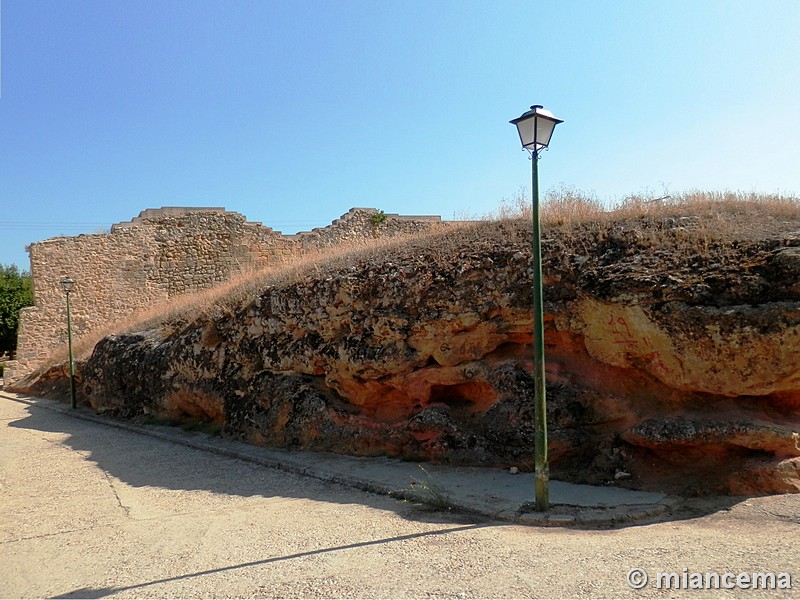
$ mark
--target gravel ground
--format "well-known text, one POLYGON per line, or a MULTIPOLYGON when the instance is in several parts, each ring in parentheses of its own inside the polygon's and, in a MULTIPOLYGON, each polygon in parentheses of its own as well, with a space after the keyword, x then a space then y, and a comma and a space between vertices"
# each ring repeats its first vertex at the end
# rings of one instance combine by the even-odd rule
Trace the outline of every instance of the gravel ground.
POLYGON ((0 398, 0 597, 222 597, 385 598, 592 597, 727 597, 800 598, 800 495, 759 498, 717 498, 696 500, 659 522, 607 530, 539 528, 509 525, 428 510, 421 506, 341 487, 75 419, 39 408, 0 398), (693 572, 790 572, 794 590, 696 590, 657 589, 656 573, 684 571, 693 572), (630 589, 626 577, 632 568, 644 568, 652 580, 641 590, 630 589))

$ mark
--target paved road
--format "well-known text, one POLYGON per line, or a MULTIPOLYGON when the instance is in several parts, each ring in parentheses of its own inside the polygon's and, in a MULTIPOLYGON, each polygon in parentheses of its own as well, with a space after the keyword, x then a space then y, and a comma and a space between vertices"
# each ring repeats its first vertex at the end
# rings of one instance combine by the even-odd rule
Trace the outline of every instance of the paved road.
POLYGON ((653 583, 636 592, 626 584, 626 574, 636 566, 655 576, 656 572, 789 572, 795 590, 735 590, 734 597, 800 598, 800 496, 696 502, 692 508, 658 523, 607 530, 552 529, 511 525, 435 512, 420 506, 325 483, 80 420, 0 398, 0 597, 416 597, 731 597, 731 591, 658 590, 653 583))

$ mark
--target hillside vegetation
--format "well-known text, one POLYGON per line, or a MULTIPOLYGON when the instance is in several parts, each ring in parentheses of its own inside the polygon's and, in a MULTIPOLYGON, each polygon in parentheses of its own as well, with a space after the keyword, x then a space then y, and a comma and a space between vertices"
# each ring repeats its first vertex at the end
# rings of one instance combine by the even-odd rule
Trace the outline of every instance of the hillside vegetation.
MULTIPOLYGON (((16 349, 17 341, 17 332, 19 320, 19 312, 22 308, 33 305, 33 294, 30 273, 20 271, 15 265, 7 266, 0 265, 0 357, 16 349)), ((0 367, 0 375, 2 372, 2 367, 0 367)))

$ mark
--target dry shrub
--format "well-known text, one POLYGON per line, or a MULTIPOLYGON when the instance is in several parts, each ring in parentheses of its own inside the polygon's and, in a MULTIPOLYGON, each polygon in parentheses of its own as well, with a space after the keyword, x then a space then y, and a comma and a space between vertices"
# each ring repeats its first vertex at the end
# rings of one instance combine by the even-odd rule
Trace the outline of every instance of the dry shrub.
POLYGON ((560 225, 603 220, 606 215, 605 207, 595 196, 582 193, 574 188, 562 185, 559 189, 547 192, 541 207, 541 214, 542 222, 551 225, 560 225))
MULTIPOLYGON (((603 205, 596 197, 585 194, 571 187, 562 185, 559 189, 548 191, 540 203, 540 215, 543 223, 558 225, 601 219, 605 211, 603 205)), ((522 187, 510 198, 503 198, 496 210, 486 214, 482 220, 487 221, 506 221, 523 220, 530 221, 532 216, 532 199, 527 188, 522 187)))
POLYGON ((514 195, 510 198, 503 198, 496 210, 484 215, 482 221, 500 221, 531 220, 532 208, 529 195, 525 187, 520 187, 514 195))

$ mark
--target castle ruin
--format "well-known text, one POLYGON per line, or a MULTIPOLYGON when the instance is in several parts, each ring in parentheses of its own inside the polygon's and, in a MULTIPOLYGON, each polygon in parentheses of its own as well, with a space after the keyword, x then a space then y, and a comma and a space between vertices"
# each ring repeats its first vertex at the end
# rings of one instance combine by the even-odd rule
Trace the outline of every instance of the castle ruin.
POLYGON ((423 230, 442 222, 440 216, 405 216, 384 213, 372 208, 353 208, 328 226, 292 235, 284 235, 257 222, 249 222, 240 214, 220 208, 166 207, 146 210, 130 221, 113 225, 108 233, 55 238, 31 244, 29 248, 35 305, 21 310, 16 360, 8 363, 3 375, 6 384, 30 373, 45 362, 54 350, 66 343, 66 305, 59 281, 69 275, 76 283, 71 298, 72 331, 75 338, 182 294, 208 288, 226 281, 238 273, 278 264, 292 255, 376 236, 384 237, 423 230))

